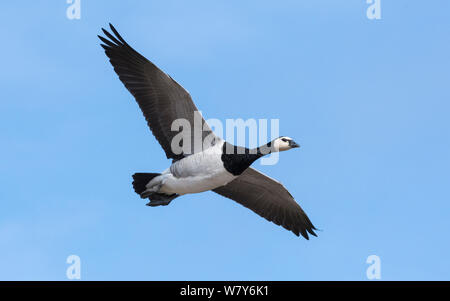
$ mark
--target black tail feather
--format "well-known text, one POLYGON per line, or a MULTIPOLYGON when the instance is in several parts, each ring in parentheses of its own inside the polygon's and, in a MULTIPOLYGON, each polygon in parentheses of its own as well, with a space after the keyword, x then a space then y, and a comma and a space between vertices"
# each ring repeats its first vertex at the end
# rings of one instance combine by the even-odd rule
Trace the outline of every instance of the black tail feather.
POLYGON ((174 194, 170 195, 159 193, 153 193, 148 196, 150 202, 145 205, 153 207, 160 206, 167 206, 171 201, 179 196, 178 194, 174 194))
POLYGON ((136 173, 132 176, 133 178, 133 187, 136 193, 140 194, 146 190, 146 185, 155 177, 160 175, 160 173, 136 173))

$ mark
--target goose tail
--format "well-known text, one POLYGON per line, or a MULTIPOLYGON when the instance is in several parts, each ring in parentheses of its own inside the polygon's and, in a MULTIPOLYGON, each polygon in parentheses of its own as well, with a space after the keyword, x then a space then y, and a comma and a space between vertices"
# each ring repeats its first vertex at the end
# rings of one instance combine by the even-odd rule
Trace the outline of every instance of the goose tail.
POLYGON ((134 189, 136 193, 140 195, 146 190, 146 186, 151 180, 157 176, 162 175, 159 173, 136 173, 132 176, 133 180, 132 184, 134 189))
POLYGON ((172 194, 170 195, 153 191, 148 191, 146 186, 152 179, 160 175, 160 173, 135 173, 133 176, 133 182, 132 182, 135 192, 141 196, 141 198, 147 198, 151 201, 146 205, 153 207, 160 206, 164 206, 168 205, 171 201, 179 196, 178 194, 172 194))

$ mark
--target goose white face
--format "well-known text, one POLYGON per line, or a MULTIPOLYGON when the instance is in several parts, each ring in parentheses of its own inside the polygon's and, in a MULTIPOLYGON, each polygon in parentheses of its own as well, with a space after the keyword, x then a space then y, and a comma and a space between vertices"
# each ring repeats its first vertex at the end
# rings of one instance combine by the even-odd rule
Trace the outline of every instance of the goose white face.
POLYGON ((274 151, 279 151, 279 152, 288 150, 293 148, 297 148, 300 147, 292 138, 285 136, 281 136, 273 141, 273 145, 274 151))

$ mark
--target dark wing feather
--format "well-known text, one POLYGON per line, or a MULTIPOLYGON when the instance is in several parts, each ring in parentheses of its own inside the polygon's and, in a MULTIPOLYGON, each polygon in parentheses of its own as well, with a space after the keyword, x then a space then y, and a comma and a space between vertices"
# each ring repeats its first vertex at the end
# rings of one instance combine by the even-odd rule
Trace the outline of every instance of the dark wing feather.
POLYGON ((291 231, 298 236, 300 234, 308 240, 308 232, 312 235, 316 236, 314 230, 316 230, 309 218, 282 184, 259 172, 252 168, 249 168, 237 178, 226 185, 212 190, 221 195, 231 199, 248 208, 266 219, 284 227, 286 229, 291 231))
POLYGON ((172 122, 177 119, 183 118, 189 121, 191 128, 191 144, 192 148, 190 154, 202 149, 194 149, 194 130, 200 130, 205 129, 199 137, 203 138, 201 142, 212 132, 202 117, 201 123, 194 129, 194 112, 198 111, 189 94, 186 90, 169 76, 127 44, 127 43, 110 23, 110 28, 114 35, 102 28, 103 32, 108 39, 99 36, 100 40, 105 44, 101 44, 115 71, 125 86, 135 98, 148 124, 154 135, 164 150, 168 158, 179 159, 188 154, 177 154, 172 151, 171 144, 173 137, 179 132, 171 131, 172 122))

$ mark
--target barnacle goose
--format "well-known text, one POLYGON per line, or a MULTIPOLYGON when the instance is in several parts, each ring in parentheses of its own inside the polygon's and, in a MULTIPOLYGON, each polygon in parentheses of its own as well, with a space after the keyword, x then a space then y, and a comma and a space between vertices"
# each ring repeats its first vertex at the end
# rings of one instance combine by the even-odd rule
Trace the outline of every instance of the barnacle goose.
MULTIPOLYGON (((145 199, 150 199, 148 206, 168 205, 175 198, 185 194, 196 193, 211 190, 223 196, 231 199, 248 208, 268 220, 308 239, 308 233, 315 236, 315 228, 305 213, 282 184, 250 167, 253 162, 264 155, 271 152, 285 151, 299 146, 290 137, 280 137, 260 147, 251 150, 243 147, 233 146, 215 135, 202 117, 201 120, 201 136, 203 144, 201 149, 191 149, 175 152, 171 144, 178 132, 171 130, 172 121, 185 118, 193 128, 195 115, 198 111, 188 92, 169 76, 135 50, 122 38, 114 27, 110 24, 111 33, 104 29, 102 30, 106 37, 98 36, 103 43, 101 45, 122 82, 135 98, 152 132, 164 150, 168 159, 173 159, 171 166, 161 173, 137 173, 133 175, 133 185, 135 192, 145 199)), ((195 132, 185 139, 194 139, 195 132)))

